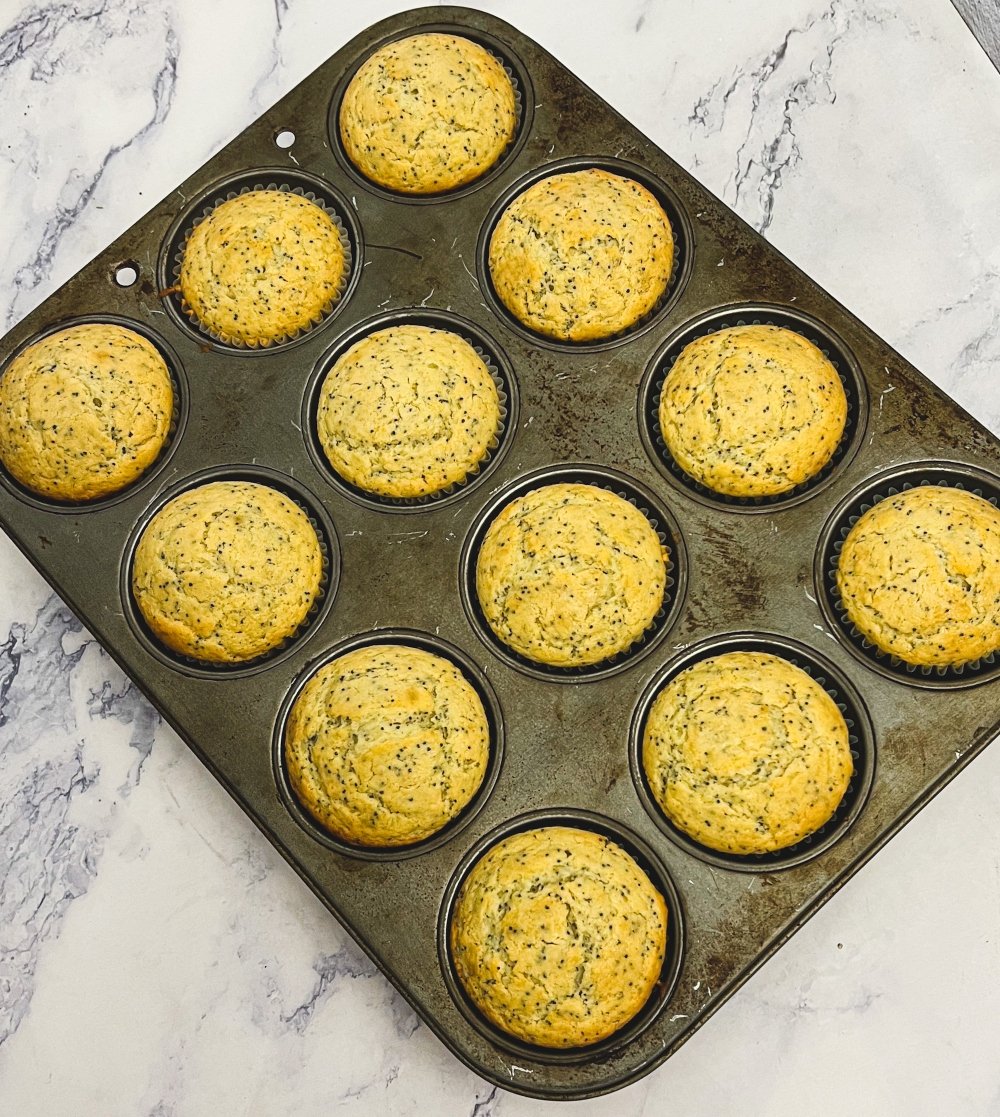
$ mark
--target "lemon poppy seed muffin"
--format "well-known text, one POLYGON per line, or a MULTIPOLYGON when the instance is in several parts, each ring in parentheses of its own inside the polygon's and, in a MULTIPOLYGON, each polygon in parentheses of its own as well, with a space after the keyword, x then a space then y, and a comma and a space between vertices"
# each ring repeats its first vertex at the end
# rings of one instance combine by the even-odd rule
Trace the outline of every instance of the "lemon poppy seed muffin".
POLYGON ((165 646, 183 655, 211 663, 236 664, 252 660, 277 647, 298 630, 321 592, 323 556, 316 532, 303 510, 285 495, 263 484, 220 480, 182 492, 161 508, 143 531, 136 549, 131 580, 133 597, 147 625, 165 646))
POLYGON ((573 1048, 596 1043, 616 1033, 641 1010, 659 980, 666 950, 668 914, 664 900, 644 871, 623 848, 601 835, 574 827, 550 826, 515 834, 494 845, 471 869, 456 898, 450 929, 450 948, 457 976, 473 1002, 493 1024, 523 1041, 551 1048, 573 1048))
POLYGON ((244 193, 219 204, 195 226, 184 245, 180 273, 180 289, 184 307, 204 329, 228 344, 255 347, 285 340, 318 322, 339 297, 346 277, 347 261, 338 225, 320 205, 299 194, 277 189, 260 189, 244 193))
POLYGON ((301 803, 324 828, 345 841, 371 847, 393 847, 415 843, 439 831, 465 808, 483 782, 489 759, 490 733, 486 713, 475 689, 453 663, 424 649, 387 643, 350 651, 319 670, 308 682, 292 707, 285 733, 285 758, 290 781, 301 803))
POLYGON ((976 494, 950 487, 925 485, 880 500, 855 523, 843 544, 836 569, 836 583, 848 618, 866 638, 883 651, 915 666, 959 666, 1000 650, 1000 510, 976 494))
POLYGON ((430 194, 454 189, 478 178, 495 164, 514 137, 517 119, 515 94, 510 78, 499 61, 479 44, 455 35, 430 33, 401 38, 382 47, 364 62, 348 85, 339 112, 339 132, 349 158, 364 176, 390 190, 413 194, 430 194))
POLYGON ((666 377, 659 403, 659 424, 666 446, 677 463, 694 479, 717 493, 740 498, 769 497, 788 492, 820 472, 832 457, 843 435, 847 418, 847 401, 843 384, 834 366, 813 343, 794 331, 770 325, 747 325, 722 329, 692 341, 682 351, 666 377))
POLYGON ((347 481, 365 491, 390 498, 413 498, 434 494, 464 480, 486 456, 500 424, 500 402, 493 376, 473 347, 458 334, 421 325, 402 325, 379 331, 360 340, 338 359, 324 380, 317 409, 317 435, 331 466, 347 481))
POLYGON ((37 494, 55 500, 71 502, 95 500, 116 493, 136 480, 157 460, 168 438, 174 404, 174 392, 168 368, 157 348, 135 331, 111 323, 78 325, 58 331, 27 347, 12 361, 0 379, 0 461, 16 480, 37 494))
POLYGON ((662 605, 666 584, 666 553, 652 524, 632 503, 607 490, 586 484, 558 483, 535 488, 504 507, 489 526, 479 551, 476 568, 477 595, 485 618, 498 638, 519 654, 537 662, 556 667, 579 667, 598 663, 628 649, 648 628, 662 605))
POLYGON ((496 293, 512 315, 532 330, 555 339, 578 342, 607 338, 627 329, 652 310, 668 287, 675 249, 669 219, 654 195, 637 181, 594 168, 543 177, 514 198, 500 218, 489 241, 489 267, 496 293))
POLYGON ((847 725, 834 700, 810 675, 790 662, 769 653, 742 651, 713 656, 682 671, 663 688, 650 707, 643 736, 643 766, 653 797, 673 824, 700 844, 721 852, 742 855, 766 853, 793 846, 832 818, 850 782, 853 766, 847 725))

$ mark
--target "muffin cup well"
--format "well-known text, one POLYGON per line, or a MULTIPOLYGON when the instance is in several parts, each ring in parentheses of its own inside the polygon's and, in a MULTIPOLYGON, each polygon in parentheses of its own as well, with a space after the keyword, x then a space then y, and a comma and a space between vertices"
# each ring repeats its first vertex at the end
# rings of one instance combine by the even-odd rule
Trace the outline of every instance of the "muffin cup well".
POLYGON ((504 746, 504 725, 499 701, 485 674, 472 659, 455 646, 437 636, 415 630, 399 628, 377 630, 353 636, 334 645, 319 658, 311 662, 295 681, 282 702, 276 718, 272 738, 272 766, 279 797, 295 821, 316 841, 337 853, 367 861, 396 861, 411 858, 435 849, 449 841, 477 815, 486 803, 496 783, 502 765, 504 746), (460 813, 429 837, 412 844, 388 847, 367 846, 349 842, 326 830, 301 803, 291 783, 285 762, 284 743, 286 725, 295 702, 308 682, 318 671, 343 655, 363 648, 387 644, 401 644, 429 652, 451 662, 474 689, 482 702, 489 727, 489 758, 483 780, 470 801, 460 813))
POLYGON ((770 512, 800 504, 828 486, 851 460, 862 442, 868 418, 868 393, 857 362, 847 347, 834 332, 811 317, 791 308, 767 305, 742 304, 721 310, 714 310, 684 325, 669 338, 650 363, 640 386, 638 409, 640 434, 644 447, 654 464, 667 479, 704 503, 738 512, 770 512), (689 343, 723 329, 752 324, 772 325, 793 331, 814 344, 834 366, 843 385, 847 401, 847 418, 841 438, 829 461, 812 477, 788 492, 766 497, 737 497, 717 492, 696 480, 679 465, 666 446, 659 424, 659 404, 665 381, 681 352, 689 343))
POLYGON ((35 334, 7 356, 0 364, 0 378, 14 359, 32 345, 60 331, 82 325, 114 325, 135 332, 155 347, 165 362, 173 390, 173 408, 166 438, 158 457, 141 475, 118 491, 90 501, 58 501, 34 492, 20 483, 0 464, 0 483, 25 503, 43 511, 77 514, 108 508, 129 497, 160 474, 173 455, 186 427, 189 408, 189 387, 184 367, 174 349, 160 336, 143 323, 114 314, 91 314, 58 321, 35 334))
POLYGON ((311 633, 327 615, 337 591, 340 569, 340 549, 333 521, 317 498, 297 482, 277 471, 259 466, 234 465, 227 467, 214 467, 197 472, 159 495, 140 517, 127 541, 119 577, 119 589, 125 618, 136 638, 146 651, 162 663, 187 675, 205 678, 237 678, 264 671, 289 656, 311 633), (176 652, 161 643, 146 623, 132 593, 132 575, 136 549, 140 539, 153 518, 171 500, 185 492, 216 481, 235 481, 261 484, 282 493, 304 511, 317 535, 322 557, 322 570, 319 594, 297 631, 276 647, 252 660, 230 664, 205 662, 176 652))
POLYGON ((379 511, 412 512, 455 501, 490 476, 505 454, 517 430, 519 403, 517 385, 510 362, 497 344, 476 325, 454 313, 435 309, 413 308, 388 312, 367 320, 340 337, 331 349, 325 353, 312 373, 303 398, 302 426, 308 450, 314 463, 334 487, 356 502, 379 511), (317 433, 317 417, 320 394, 327 375, 337 360, 359 341, 378 331, 401 325, 421 325, 456 334, 472 346, 489 371, 497 390, 500 407, 500 422, 484 458, 461 480, 427 496, 408 498, 387 497, 367 491, 349 482, 338 473, 325 454, 317 433))
POLYGON ((633 832, 610 818, 585 810, 570 808, 546 808, 510 818, 477 841, 459 863, 446 888, 440 910, 437 933, 438 954, 445 983, 452 998, 466 1020, 493 1044, 525 1059, 556 1065, 572 1065, 601 1059, 632 1041, 656 1020, 673 995, 680 975, 685 951, 685 919, 680 895, 664 864, 650 846, 633 832), (459 891, 472 868, 493 846, 513 834, 553 826, 566 826, 595 832, 617 844, 634 859, 663 897, 668 911, 666 948, 660 978, 645 1004, 630 1021, 608 1038, 582 1047, 558 1049, 527 1043, 496 1026, 483 1015, 470 998, 456 972, 450 945, 450 930, 459 891))
POLYGON ((765 633, 742 632, 713 637, 688 648, 658 671, 642 694, 632 718, 628 746, 630 768, 638 796, 650 817, 672 842, 694 856, 718 868, 747 872, 769 873, 802 865, 829 850, 847 831, 863 810, 873 783, 876 762, 874 730, 864 702, 846 676, 821 655, 791 639, 765 633), (788 848, 760 854, 729 854, 709 848, 687 835, 666 816, 650 789, 643 762, 643 741, 647 719, 654 701, 665 686, 685 669, 713 656, 738 651, 773 653, 803 670, 829 694, 845 718, 854 770, 847 788, 833 815, 824 825, 788 848))
POLYGON ((204 193, 173 225, 161 250, 159 273, 164 303, 176 322, 201 341, 210 340, 220 349, 244 355, 269 352, 288 347, 324 325, 346 302, 358 279, 363 252, 361 228, 349 204, 329 183, 313 175, 283 168, 262 168, 256 171, 231 176, 204 193), (211 330, 201 322, 180 293, 180 275, 185 246, 195 227, 208 217, 215 208, 227 201, 252 191, 271 191, 293 193, 318 204, 337 226, 344 255, 344 272, 336 295, 313 320, 310 326, 273 339, 263 339, 256 344, 248 344, 211 330))
POLYGON ((330 147, 342 168, 364 189, 385 198, 395 201, 421 205, 446 202, 473 192, 497 177, 521 148, 529 132, 533 114, 534 100, 530 78, 524 65, 508 46, 487 33, 457 24, 433 23, 396 32, 373 45, 345 72, 335 88, 328 112, 328 130, 330 147), (439 34, 454 35, 475 42, 499 61, 513 86, 516 117, 514 135, 495 163, 474 180, 456 188, 429 194, 420 194, 394 191, 366 177, 355 165, 347 153, 340 133, 339 120, 340 107, 348 87, 361 66, 379 50, 393 42, 412 37, 417 34, 439 34))
POLYGON ((925 485, 952 487, 984 498, 1000 508, 1000 479, 979 468, 954 462, 938 461, 911 464, 894 468, 867 482, 847 496, 832 513, 821 534, 814 562, 814 577, 819 605, 834 633, 856 658, 884 677, 914 686, 931 689, 971 687, 1000 676, 1000 652, 954 666, 923 666, 911 664, 879 648, 860 632, 847 615, 835 580, 840 552, 851 529, 864 513, 885 498, 925 485))
POLYGON ((679 526, 663 502, 648 489, 622 473, 600 466, 580 463, 545 467, 526 474, 500 491, 478 514, 464 543, 460 563, 460 592, 467 615, 480 638, 501 660, 522 673, 542 680, 575 683, 605 678, 623 671, 648 654, 660 643, 677 618, 687 585, 687 553, 679 526), (503 642, 493 631, 481 610, 476 585, 476 566, 483 539, 491 523, 504 507, 530 491, 556 483, 586 484, 604 489, 626 500, 646 516, 668 552, 665 590, 660 609, 644 633, 627 649, 593 665, 566 668, 546 665, 520 655, 503 642))
POLYGON ((678 197, 665 183, 637 164, 616 158, 599 156, 580 156, 546 164, 523 177, 501 195, 491 208, 480 231, 476 257, 480 288, 491 308, 504 323, 535 345, 559 351, 598 351, 616 346, 645 331, 673 305, 683 290, 690 275, 694 250, 694 237, 692 225, 678 197), (497 293, 489 265, 490 241, 500 218, 516 197, 535 184, 554 175, 597 168, 636 182, 650 191, 662 207, 668 219, 673 237, 674 250, 670 276, 665 290, 652 308, 632 325, 609 336, 591 341, 562 340, 534 331, 511 313, 497 293))

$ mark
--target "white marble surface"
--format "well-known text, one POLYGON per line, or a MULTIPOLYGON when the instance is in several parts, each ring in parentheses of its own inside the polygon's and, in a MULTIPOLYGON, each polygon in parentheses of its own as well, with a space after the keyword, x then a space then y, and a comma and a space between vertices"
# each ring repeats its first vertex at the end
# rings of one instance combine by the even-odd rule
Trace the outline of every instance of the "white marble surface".
MULTIPOLYGON (((428 1032, 2 535, 0 542, 0 1113, 20 1117, 67 1111, 79 1117, 324 1114, 539 1114, 546 1105, 497 1091, 465 1070, 428 1032)), ((946 0, 578 0, 566 16, 562 4, 498 0, 481 4, 534 36, 983 421, 1000 433, 1000 78, 946 0)), ((993 746, 887 847, 666 1065, 623 1093, 570 1107, 583 1114, 1000 1114, 1000 748, 993 746)), ((0 327, 10 327, 157 200, 357 31, 405 5, 373 0, 75 0, 0 0, 0 327)))

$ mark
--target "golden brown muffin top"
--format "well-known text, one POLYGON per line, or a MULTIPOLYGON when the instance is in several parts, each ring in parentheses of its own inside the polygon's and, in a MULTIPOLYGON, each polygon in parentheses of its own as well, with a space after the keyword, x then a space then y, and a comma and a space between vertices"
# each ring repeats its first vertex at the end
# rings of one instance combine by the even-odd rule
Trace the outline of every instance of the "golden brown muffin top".
POLYGON ((883 651, 916 666, 958 666, 1000 650, 1000 511, 986 499, 956 488, 929 485, 917 487, 879 501, 860 518, 847 535, 837 563, 836 581, 847 616, 864 636, 883 651))
POLYGON ((849 784, 853 769, 848 729, 841 712, 826 690, 803 670, 779 656, 762 652, 736 651, 707 658, 682 671, 659 692, 648 714, 643 740, 643 765, 653 796, 672 823, 702 845, 729 854, 765 853, 790 847, 824 825, 835 812, 849 784))
POLYGON ((379 644, 342 654, 311 677, 292 707, 285 733, 285 757, 290 780, 302 804, 322 826, 345 841, 372 847, 392 847, 415 843, 434 834, 462 811, 482 784, 489 758, 489 726, 483 705, 474 688, 452 662, 425 650, 405 645, 379 644))
POLYGON ((0 461, 21 484, 40 495, 60 501, 88 501, 111 495, 135 481, 156 461, 168 438, 175 394, 167 366, 158 350, 140 334, 116 324, 81 324, 51 334, 21 351, 0 377, 0 461))
POLYGON ((341 233, 333 219, 319 204, 299 194, 277 189, 260 189, 244 193, 219 204, 193 228, 184 246, 180 272, 180 287, 184 307, 204 329, 228 344, 256 347, 286 340, 321 320, 340 295, 346 276, 347 263, 341 233))
POLYGON ((522 323, 545 336, 571 341, 589 341, 613 336, 635 324, 654 307, 668 287, 675 249, 669 219, 653 194, 638 182, 594 167, 545 177, 516 196, 499 219, 490 239, 489 266, 496 292, 509 311, 522 323))
POLYGON ((747 325, 722 329, 692 341, 682 351, 666 377, 659 404, 659 424, 665 442, 674 459, 694 479, 714 491, 736 497, 768 497, 788 492, 820 472, 836 451, 847 420, 847 400, 841 379, 833 365, 814 344, 794 331, 770 325, 747 325))
POLYGON ((250 661, 279 646, 299 629, 321 591, 323 560, 319 539, 304 510, 282 493, 260 483, 221 481, 197 486, 172 499, 159 510, 142 533, 134 557, 131 591, 144 619, 159 640, 177 653, 208 662, 234 664, 250 661))
POLYGON ((570 667, 596 664, 628 649, 649 627, 663 603, 666 581, 666 552, 648 517, 622 497, 602 488, 580 483, 555 483, 534 489, 505 506, 490 524, 480 548, 476 569, 477 594, 484 616, 498 638, 522 656, 551 666, 570 667))
POLYGON ((514 137, 517 117, 514 88, 500 61, 477 43, 456 35, 429 33, 401 38, 380 48, 362 64, 347 88, 339 112, 340 136, 350 159, 364 176, 391 190, 414 194, 430 194, 454 189, 478 178, 495 164, 514 137))
POLYGON ((338 359, 324 380, 317 409, 317 432, 323 450, 334 469, 349 482, 366 491, 391 498, 412 498, 434 494, 464 480, 481 462, 497 434, 500 418, 499 396, 492 375, 473 347, 456 333, 410 323, 378 331, 360 340, 338 359))
POLYGON ((599 834, 568 826, 549 826, 515 834, 497 843, 472 867, 456 899, 450 930, 450 946, 458 978, 477 1007, 498 1027, 524 1041, 552 1048, 580 1047, 603 1040, 627 1024, 644 1005, 660 977, 666 949, 668 912, 664 900, 644 871, 622 847, 599 834))

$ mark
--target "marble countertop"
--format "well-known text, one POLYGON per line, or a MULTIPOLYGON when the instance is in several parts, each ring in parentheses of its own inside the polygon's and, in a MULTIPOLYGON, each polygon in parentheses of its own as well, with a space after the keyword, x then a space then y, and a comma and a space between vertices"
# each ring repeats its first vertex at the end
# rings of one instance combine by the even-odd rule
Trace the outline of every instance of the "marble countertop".
MULTIPOLYGON (((322 1114, 533 1115, 548 1105, 498 1091, 463 1068, 432 1035, 2 534, 0 538, 0 1112, 18 1117, 64 1111, 79 1117, 322 1114)), ((577 0, 567 18, 563 5, 497 0, 480 4, 537 39, 985 424, 1000 434, 1000 77, 947 0, 577 0)), ((685 1114, 1000 1114, 1000 750, 994 745, 912 822, 665 1065, 624 1092, 570 1107, 591 1115, 685 1114)), ((70 2, 7 0, 0 8, 0 328, 10 328, 160 198, 366 24, 409 5, 378 0, 333 5, 326 0, 78 0, 70 2)))

